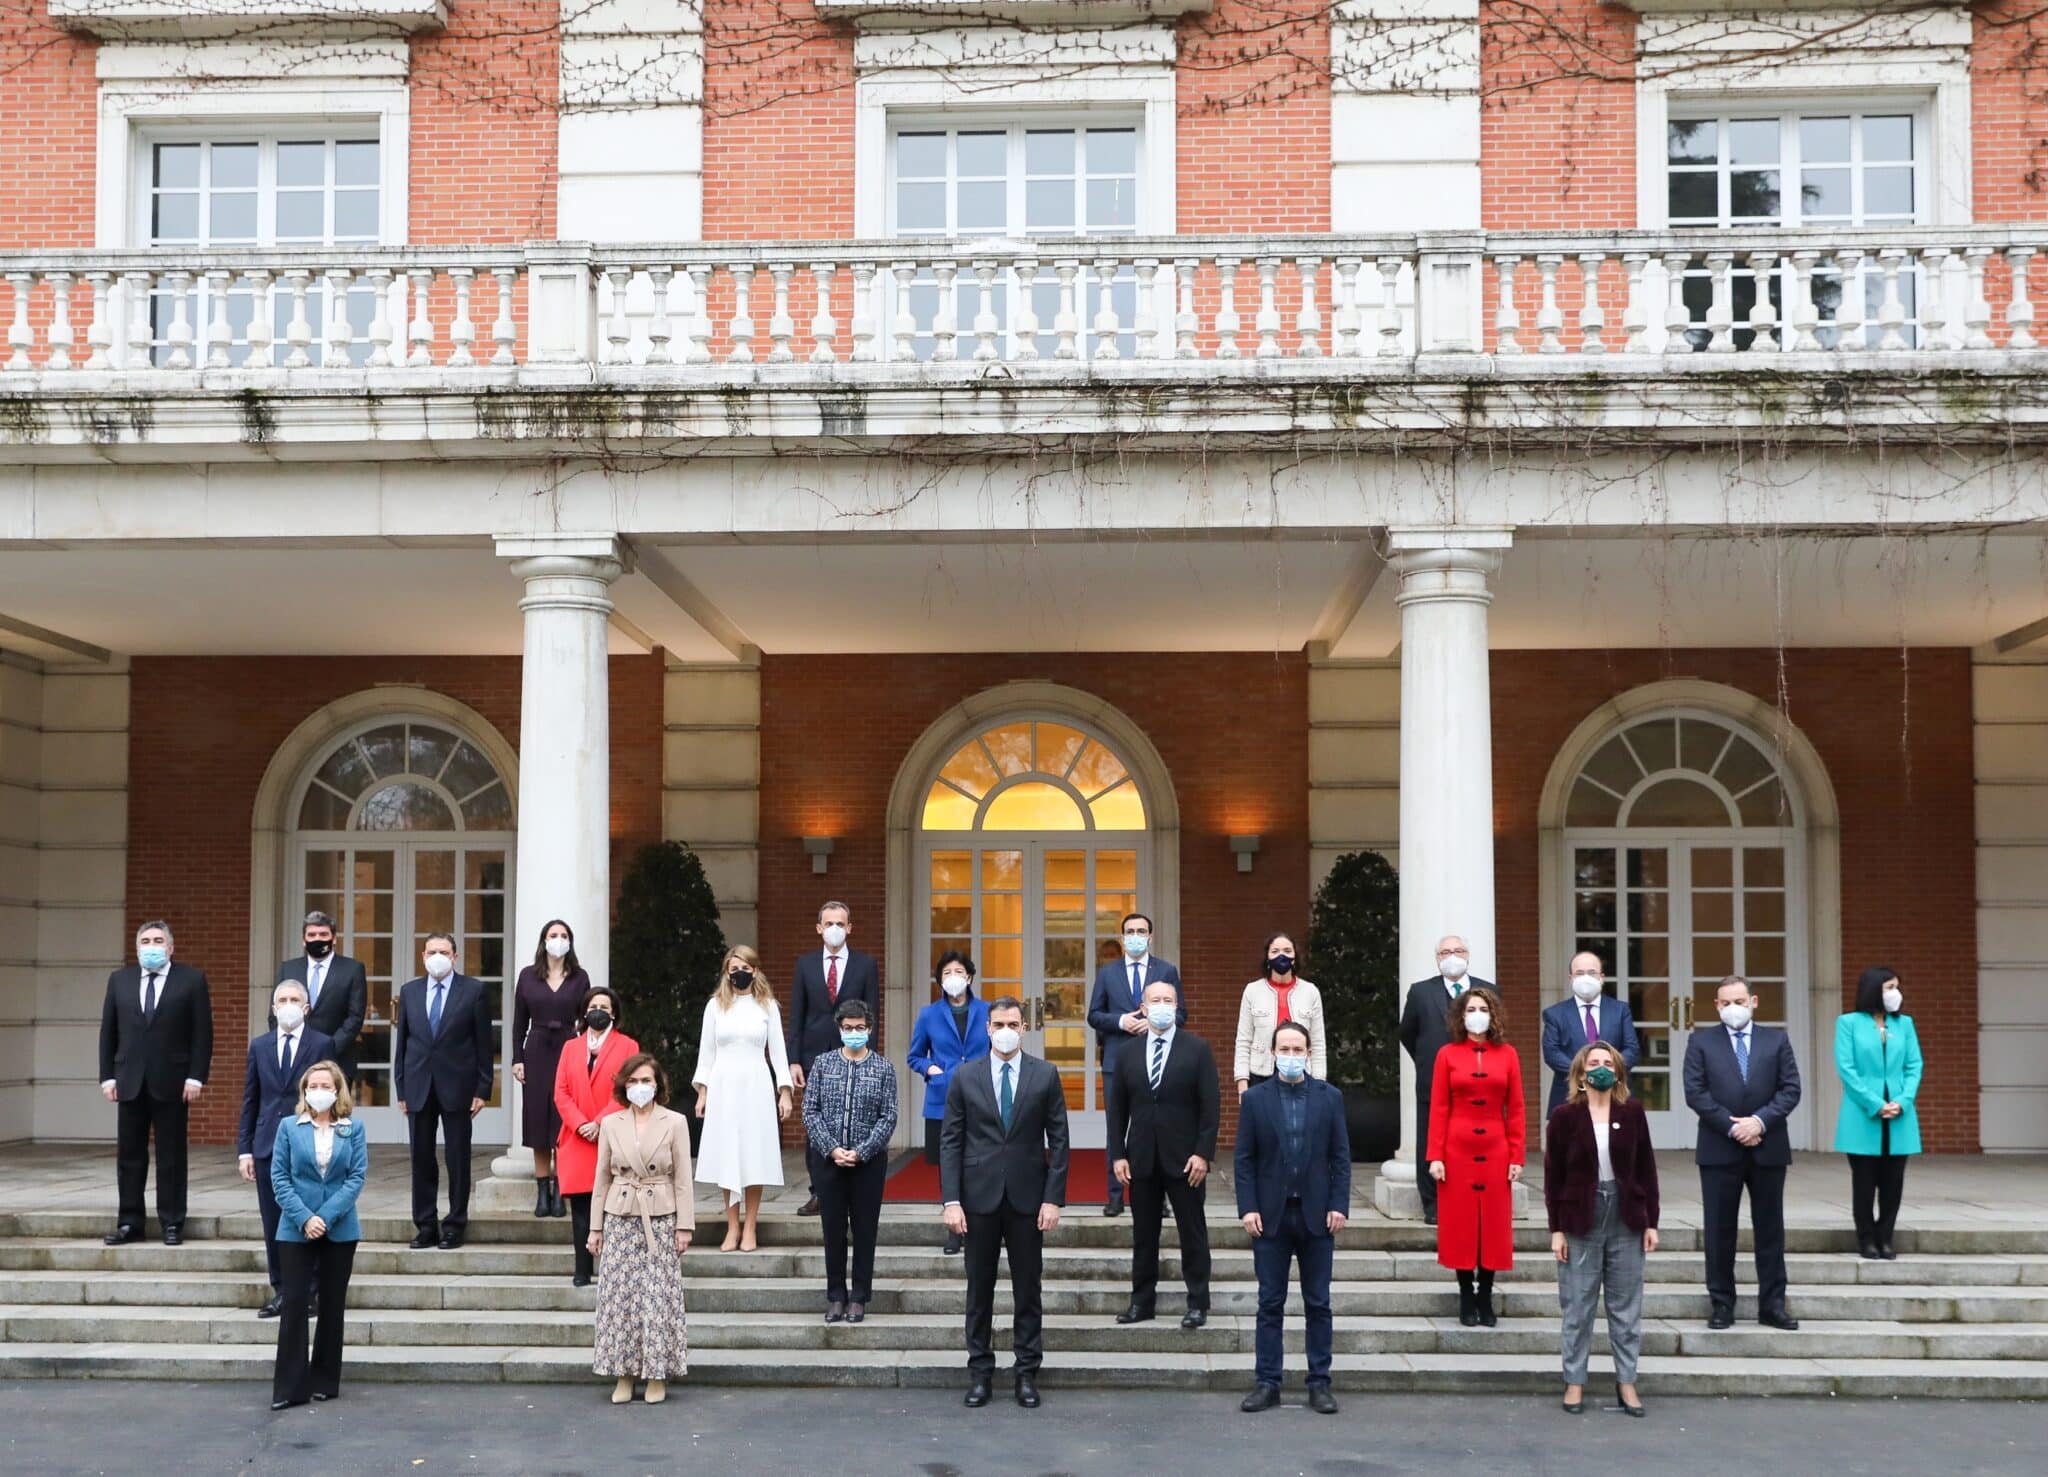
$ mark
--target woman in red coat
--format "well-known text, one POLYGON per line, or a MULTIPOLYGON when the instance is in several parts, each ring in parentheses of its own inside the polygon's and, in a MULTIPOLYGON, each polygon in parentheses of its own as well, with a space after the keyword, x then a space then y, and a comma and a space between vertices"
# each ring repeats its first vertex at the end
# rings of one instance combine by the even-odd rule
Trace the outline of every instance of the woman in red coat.
POLYGON ((1494 1326, 1497 1316, 1492 1301, 1493 1274, 1513 1267, 1512 1183, 1521 1179, 1525 1156, 1525 1115, 1519 1058, 1505 1039, 1498 996, 1491 989, 1475 986, 1453 1001, 1452 1043, 1440 1050, 1435 1061, 1427 1152, 1431 1176, 1439 1182, 1439 1263, 1458 1273, 1461 1324, 1494 1326))
POLYGON ((592 1197, 598 1158, 598 1126, 602 1119, 623 1109, 613 1092, 614 1079, 624 1061, 640 1052, 639 1044, 617 1029, 617 998, 608 988, 593 988, 585 997, 582 1019, 583 1030, 565 1042, 554 1075, 554 1103, 562 1125, 556 1149, 556 1170, 562 1193, 570 1208, 575 1259, 574 1286, 588 1286, 593 1279, 594 1260, 587 1248, 592 1197))

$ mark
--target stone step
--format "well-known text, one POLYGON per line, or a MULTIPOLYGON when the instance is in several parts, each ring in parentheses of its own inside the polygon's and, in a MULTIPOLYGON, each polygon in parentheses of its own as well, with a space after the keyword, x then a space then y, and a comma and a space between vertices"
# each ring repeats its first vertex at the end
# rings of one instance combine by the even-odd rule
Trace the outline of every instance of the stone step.
MULTIPOLYGON (((2048 1396, 2048 1362, 2027 1360, 1702 1357, 1645 1361, 1639 1376, 1648 1399, 1669 1395, 1778 1395, 1891 1397, 1908 1390, 1918 1397, 2036 1399, 2048 1396)), ((688 1401, 696 1388, 726 1385, 961 1388, 965 1363, 958 1352, 875 1349, 851 1360, 839 1349, 780 1351, 764 1358, 761 1350, 708 1348, 692 1352, 688 1376, 676 1382, 677 1398, 688 1401)), ((11 1343, 0 1347, 0 1378, 59 1377, 267 1380, 272 1370, 272 1351, 248 1344, 108 1342, 99 1344, 11 1343)), ((346 1364, 344 1393, 355 1384, 396 1381, 565 1383, 584 1379, 599 1384, 582 1349, 451 1346, 428 1349, 371 1346, 353 1351, 346 1364)), ((1551 1392, 1559 1383, 1556 1355, 1461 1353, 1338 1354, 1332 1381, 1340 1392, 1471 1391, 1551 1392)), ((1236 1392, 1249 1385, 1244 1355, 1062 1353, 1040 1373, 1045 1389, 1169 1388, 1236 1392)), ((1597 1358, 1592 1383, 1597 1390, 1611 1375, 1607 1360, 1597 1358)))
MULTIPOLYGON (((1935 1325, 1807 1319, 1796 1334, 1751 1325, 1715 1332, 1696 1320, 1648 1319, 1644 1331, 1645 1357, 2048 1360, 2048 1324, 1935 1325)), ((15 1344, 192 1343, 275 1346, 277 1325, 242 1310, 176 1306, 85 1309, 34 1305, 0 1305, 0 1342, 15 1344)), ((691 1310, 689 1324, 692 1349, 752 1349, 767 1354, 807 1350, 839 1350, 864 1356, 879 1350, 958 1351, 961 1335, 959 1315, 878 1315, 860 1326, 824 1324, 819 1313, 716 1313, 691 1310)), ((590 1311, 463 1311, 351 1308, 346 1336, 350 1347, 588 1348, 592 1339, 590 1311)), ((1556 1355, 1560 1327, 1555 1317, 1510 1317, 1494 1329, 1466 1329, 1449 1317, 1336 1317, 1333 1342, 1339 1354, 1556 1355)), ((1156 1322, 1122 1327, 1103 1315, 1050 1315, 1046 1320, 1048 1346, 1063 1357, 1071 1353, 1252 1354, 1256 1320, 1248 1315, 1215 1314, 1202 1330, 1181 1331, 1174 1310, 1156 1322)), ((1297 1307, 1285 1326, 1288 1347, 1299 1351, 1304 1335, 1297 1307)), ((1008 1318, 997 1319, 998 1347, 1007 1340, 1008 1318)), ((1595 1326, 1594 1348, 1605 1351, 1604 1326, 1595 1326)))
MULTIPOLYGON (((1794 1311, 1803 1318, 1931 1323, 2048 1323, 2048 1287, 1953 1287, 1924 1285, 1793 1288, 1794 1311)), ((6 1294, 15 1303, 101 1307, 178 1306, 255 1309, 268 1298, 268 1288, 254 1273, 208 1272, 165 1273, 24 1271, 8 1276, 6 1294)), ((594 1288, 573 1288, 566 1277, 364 1275, 351 1283, 352 1308, 564 1311, 594 1306, 594 1288)), ((821 1292, 814 1267, 801 1276, 704 1277, 693 1269, 686 1283, 689 1305, 705 1312, 810 1312, 818 1310, 821 1292)), ((1455 1288, 1441 1278, 1434 1282, 1369 1279, 1340 1282, 1333 1287, 1332 1308, 1344 1315, 1440 1317, 1455 1310, 1455 1288)), ((929 1276, 877 1279, 873 1308, 878 1312, 959 1315, 962 1292, 957 1280, 929 1276)), ((1047 1313, 1114 1314, 1127 1303, 1127 1288, 1108 1279, 1052 1279, 1045 1286, 1047 1313)), ((1705 1318, 1706 1296, 1697 1284, 1657 1283, 1645 1290, 1646 1317, 1705 1318)), ((1498 1298, 1510 1315, 1542 1316, 1557 1307, 1554 1283, 1517 1281, 1502 1285, 1498 1298)), ((1220 1280, 1211 1287, 1216 1312, 1247 1315, 1256 1309, 1256 1284, 1250 1281, 1220 1280)), ((1738 1298, 1738 1316, 1753 1317, 1754 1296, 1746 1291, 1738 1298)), ((1173 1289, 1165 1288, 1168 1306, 1178 1299, 1173 1289)))

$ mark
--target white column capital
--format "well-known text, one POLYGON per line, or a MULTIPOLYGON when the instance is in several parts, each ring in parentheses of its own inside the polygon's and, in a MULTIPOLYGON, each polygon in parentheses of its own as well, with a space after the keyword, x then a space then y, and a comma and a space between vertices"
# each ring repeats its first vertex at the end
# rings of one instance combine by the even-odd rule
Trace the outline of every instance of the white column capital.
POLYGON ((527 592, 521 603, 521 610, 558 609, 584 609, 608 616, 612 608, 607 588, 632 567, 631 549, 621 538, 606 534, 568 534, 556 536, 497 538, 496 553, 509 561, 513 572, 526 582, 527 592))
POLYGON ((1397 606, 1427 601, 1467 601, 1483 604, 1491 603, 1492 582, 1512 541, 1512 529, 1495 527, 1458 527, 1454 528, 1390 528, 1386 535, 1386 562, 1402 581, 1395 595, 1397 606))

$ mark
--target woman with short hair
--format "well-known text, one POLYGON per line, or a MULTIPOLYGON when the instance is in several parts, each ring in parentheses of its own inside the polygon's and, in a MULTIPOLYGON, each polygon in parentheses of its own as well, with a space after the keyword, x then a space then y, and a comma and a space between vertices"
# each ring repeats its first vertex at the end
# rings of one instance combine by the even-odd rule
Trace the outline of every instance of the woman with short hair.
POLYGON ((655 1405, 666 1398, 666 1380, 687 1372, 687 1338, 681 1260, 691 1242, 694 1225, 690 1140, 687 1121, 665 1106, 670 1091, 667 1074, 653 1056, 641 1052, 626 1061, 614 1079, 614 1099, 623 1110, 606 1117, 600 1125, 589 1253, 600 1258, 593 1359, 594 1373, 616 1378, 612 1404, 630 1402, 636 1380, 645 1381, 644 1402, 655 1405))
MULTIPOLYGON (((939 1141, 947 1093, 955 1073, 963 1064, 989 1056, 988 1006, 974 991, 976 967, 970 955, 953 948, 942 953, 932 972, 938 995, 918 1012, 906 1057, 911 1072, 923 1081, 924 1159, 933 1166, 939 1162, 939 1141)), ((942 1251, 946 1255, 959 1255, 963 1249, 963 1238, 949 1231, 942 1251)))
POLYGON ((584 1287, 593 1281, 594 1262, 588 1249, 599 1129, 602 1120, 624 1107, 614 1094, 615 1078, 623 1063, 641 1050, 637 1042, 618 1028, 619 999, 609 987, 597 987, 587 993, 581 1031, 564 1045, 553 1073, 555 1107, 562 1126, 555 1153, 558 1181, 572 1218, 573 1286, 584 1287))
POLYGON ((360 1228, 356 1205, 367 1176, 367 1137, 352 1118, 352 1100, 345 1076, 336 1062, 324 1059, 307 1068, 300 1081, 296 1116, 280 1122, 270 1156, 272 1190, 279 1208, 277 1237, 283 1300, 273 1381, 272 1410, 338 1398, 345 1329, 345 1305, 360 1228), (309 1304, 318 1296, 318 1328, 308 1357, 309 1304))

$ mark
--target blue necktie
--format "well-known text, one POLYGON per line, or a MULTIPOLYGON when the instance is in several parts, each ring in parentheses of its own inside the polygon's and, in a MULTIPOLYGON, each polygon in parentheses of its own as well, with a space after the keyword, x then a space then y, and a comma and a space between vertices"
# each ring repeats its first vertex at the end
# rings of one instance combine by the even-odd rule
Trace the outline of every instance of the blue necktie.
POLYGON ((1014 1097, 1012 1084, 1014 1064, 1006 1063, 1003 1067, 1003 1078, 999 1103, 1002 1123, 1006 1133, 1010 1130, 1013 1116, 1014 1097))
POLYGON ((1165 1053, 1166 1039, 1163 1035, 1154 1037, 1149 1076, 1150 1086, 1156 1095, 1161 1083, 1165 1053))
POLYGON ((1134 1008, 1142 1001, 1144 988, 1143 979, 1143 964, 1134 962, 1131 967, 1131 996, 1134 1008))
POLYGON ((437 982, 432 987, 429 1006, 429 1022, 431 1034, 437 1037, 442 1013, 444 984, 437 982))
POLYGON ((1735 1034, 1735 1048, 1739 1071, 1746 1084, 1748 1078, 1750 1053, 1746 1030, 1735 1034))

